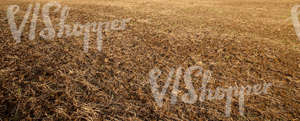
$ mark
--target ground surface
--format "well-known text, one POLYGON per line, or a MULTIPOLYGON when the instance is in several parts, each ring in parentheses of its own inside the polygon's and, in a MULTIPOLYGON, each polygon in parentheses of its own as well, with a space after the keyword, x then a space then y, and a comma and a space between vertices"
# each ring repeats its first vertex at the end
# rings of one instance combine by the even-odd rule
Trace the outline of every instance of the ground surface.
MULTIPOLYGON (((300 120, 300 42, 297 38, 289 17, 291 8, 298 3, 294 0, 169 0, 71 0, 57 1, 63 5, 69 5, 71 9, 67 24, 78 22, 84 23, 98 21, 102 22, 125 18, 132 18, 125 31, 105 32, 102 53, 96 50, 95 42, 96 36, 91 37, 92 44, 88 53, 84 53, 82 37, 74 37, 56 38, 50 41, 38 37, 33 41, 28 40, 29 22, 23 33, 21 43, 16 44, 12 37, 6 16, 7 7, 14 4, 19 5, 22 12, 18 13, 17 21, 19 25, 23 18, 24 12, 30 2, 23 0, 0 0, 0 116, 0 120, 40 119, 49 120, 95 120, 99 119, 116 120, 300 120), (197 102, 193 104, 187 104, 180 101, 172 106, 167 96, 162 108, 158 107, 151 92, 148 74, 152 68, 157 67, 164 70, 181 66, 186 67, 197 65, 213 72, 213 82, 209 82, 211 87, 235 85, 244 85, 271 82, 273 85, 267 94, 247 97, 245 101, 245 116, 239 116, 237 98, 233 101, 231 117, 225 117, 224 110, 225 101, 213 101, 197 102)), ((59 13, 52 12, 51 17, 54 24, 58 23, 59 13)), ((194 85, 197 90, 201 87, 200 80, 194 80, 194 85)), ((39 31, 45 26, 40 22, 37 27, 39 31)), ((40 0, 42 5, 48 1, 40 0)), ((184 89, 184 82, 179 83, 184 89)), ((166 95, 170 95, 170 89, 166 95)))

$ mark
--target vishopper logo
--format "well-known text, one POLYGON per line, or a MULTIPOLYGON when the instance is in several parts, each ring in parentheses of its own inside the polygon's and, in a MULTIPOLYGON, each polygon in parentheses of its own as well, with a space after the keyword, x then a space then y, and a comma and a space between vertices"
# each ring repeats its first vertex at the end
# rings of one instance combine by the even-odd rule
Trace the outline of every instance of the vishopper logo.
POLYGON ((298 5, 294 6, 291 10, 292 20, 294 27, 295 31, 299 41, 300 41, 300 28, 299 17, 300 11, 298 10, 300 7, 300 5, 298 5))
POLYGON ((179 93, 179 81, 181 77, 183 75, 183 79, 185 85, 188 90, 188 92, 182 95, 181 99, 184 103, 193 104, 199 99, 200 103, 206 100, 212 101, 213 100, 221 100, 226 98, 225 113, 226 116, 229 117, 231 113, 231 109, 232 99, 234 96, 238 98, 239 102, 239 111, 240 115, 244 115, 244 104, 245 96, 267 94, 268 88, 273 84, 271 83, 258 84, 251 86, 251 85, 236 87, 238 86, 229 86, 228 88, 218 87, 215 90, 207 88, 208 83, 211 79, 211 71, 205 71, 199 66, 192 66, 187 69, 184 74, 183 73, 183 69, 184 68, 180 67, 176 70, 171 68, 167 78, 167 79, 163 87, 162 86, 162 91, 159 91, 159 87, 157 83, 157 79, 159 79, 162 73, 162 71, 156 68, 152 69, 149 73, 149 77, 152 93, 156 102, 159 107, 162 107, 163 103, 163 99, 170 84, 172 80, 174 80, 173 87, 171 94, 171 104, 176 104, 177 100, 177 96, 179 93), (198 89, 202 92, 198 95, 193 85, 192 78, 192 73, 196 77, 202 76, 202 84, 200 89, 198 89), (175 79, 173 79, 174 73, 175 75, 175 79))
MULTIPOLYGON (((70 8, 67 6, 62 7, 59 3, 55 2, 49 2, 42 7, 42 16, 43 22, 46 27, 39 32, 39 35, 43 38, 47 40, 51 40, 56 36, 56 32, 54 28, 49 15, 50 9, 55 8, 54 12, 61 10, 60 21, 57 26, 60 28, 57 34, 57 38, 61 38, 65 35, 67 37, 74 36, 78 37, 84 35, 83 46, 84 52, 88 52, 89 46, 90 31, 97 33, 97 47, 98 51, 102 51, 102 32, 112 30, 125 30, 126 26, 130 19, 115 20, 110 22, 96 22, 81 24, 77 22, 73 26, 65 24, 65 20, 66 20, 69 13, 70 8)), ((18 5, 10 5, 7 10, 7 16, 10 27, 11 32, 16 43, 21 43, 21 37, 22 33, 32 11, 33 5, 29 4, 20 26, 19 25, 18 29, 15 21, 15 16, 20 8, 18 5)), ((40 3, 36 3, 36 4, 33 10, 32 17, 29 34, 29 40, 34 40, 36 36, 36 31, 37 19, 38 19, 41 7, 40 3)))

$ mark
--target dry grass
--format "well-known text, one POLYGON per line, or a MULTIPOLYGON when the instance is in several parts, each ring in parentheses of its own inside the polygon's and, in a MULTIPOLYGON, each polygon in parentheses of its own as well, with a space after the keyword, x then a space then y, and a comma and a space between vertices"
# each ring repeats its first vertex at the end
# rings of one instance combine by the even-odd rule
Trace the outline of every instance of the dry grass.
MULTIPOLYGON (((21 6, 21 10, 25 10, 30 2, 23 0, 1 0, 0 11, 0 120, 132 120, 299 120, 300 109, 300 43, 296 37, 291 21, 285 21, 290 15, 290 9, 298 2, 290 0, 249 0, 245 1, 237 0, 106 0, 70 0, 58 1, 63 5, 67 5, 71 7, 70 15, 67 21, 71 24, 77 21, 83 23, 97 21, 108 21, 116 19, 129 18, 133 19, 126 30, 108 32, 104 33, 104 44, 102 53, 97 51, 95 45, 96 36, 91 37, 92 43, 91 48, 87 54, 83 52, 82 37, 75 37, 50 40, 46 40, 39 38, 33 41, 28 40, 29 22, 23 34, 21 43, 16 44, 11 35, 6 17, 6 10, 9 5, 16 4, 21 6), (162 69, 171 68, 176 68, 180 65, 186 67, 194 65, 200 65, 207 70, 212 70, 216 82, 210 86, 223 85, 243 85, 260 83, 264 81, 274 83, 268 95, 247 97, 245 101, 245 116, 239 116, 237 101, 235 98, 231 117, 224 117, 224 101, 200 102, 191 105, 180 102, 172 106, 168 100, 161 109, 157 106, 152 95, 150 85, 148 81, 148 72, 156 66, 162 69)), ((53 12, 52 19, 57 24, 59 14, 53 12)), ((18 20, 20 24, 24 13, 20 13, 18 20)), ((200 88, 199 82, 194 82, 196 90, 200 88)), ((38 23, 38 30, 42 29, 45 25, 38 23)), ((44 4, 47 0, 37 0, 44 4)), ((167 95, 171 95, 169 90, 167 95)))

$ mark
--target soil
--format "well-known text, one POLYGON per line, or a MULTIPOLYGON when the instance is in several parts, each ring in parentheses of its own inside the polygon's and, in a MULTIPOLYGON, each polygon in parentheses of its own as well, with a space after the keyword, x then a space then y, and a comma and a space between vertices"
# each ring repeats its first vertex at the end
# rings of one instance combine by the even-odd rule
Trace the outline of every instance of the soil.
MULTIPOLYGON (((125 30, 103 32, 103 47, 101 53, 96 49, 96 34, 91 34, 90 41, 90 47, 88 52, 83 52, 83 36, 75 37, 76 36, 57 38, 48 40, 36 35, 35 40, 29 40, 28 36, 30 28, 31 14, 22 34, 20 43, 16 43, 9 27, 7 16, 7 8, 11 5, 19 5, 20 9, 16 16, 16 21, 19 26, 29 4, 41 3, 41 7, 50 0, 38 0, 34 2, 23 0, 0 0, 0 120, 6 121, 11 120, 300 120, 300 41, 297 37, 290 16, 290 10, 298 2, 291 0, 250 0, 246 1, 236 0, 136 0, 88 0, 84 1, 74 0, 56 1, 63 6, 67 6, 71 8, 66 24, 97 22, 105 22, 130 18, 125 30), (170 104, 171 87, 168 89, 162 107, 158 106, 153 97, 149 80, 149 71, 155 67, 161 69, 163 74, 159 81, 159 85, 163 86, 169 69, 181 67, 187 68, 196 65, 212 72, 212 81, 208 83, 209 88, 262 84, 266 82, 273 83, 267 94, 249 96, 245 97, 245 112, 243 117, 239 113, 238 97, 233 98, 231 117, 225 117, 225 100, 197 102, 193 104, 184 103, 178 98, 177 104, 170 104)), ((53 25, 59 24, 60 12, 54 12, 52 8, 50 14, 53 25)), ((43 19, 39 15, 36 32, 40 32, 46 26, 42 23, 43 19)), ((193 84, 198 94, 201 87, 201 79, 194 79, 193 84)), ((182 79, 179 86, 181 91, 188 92, 182 79)), ((60 27, 55 26, 55 31, 60 27)))

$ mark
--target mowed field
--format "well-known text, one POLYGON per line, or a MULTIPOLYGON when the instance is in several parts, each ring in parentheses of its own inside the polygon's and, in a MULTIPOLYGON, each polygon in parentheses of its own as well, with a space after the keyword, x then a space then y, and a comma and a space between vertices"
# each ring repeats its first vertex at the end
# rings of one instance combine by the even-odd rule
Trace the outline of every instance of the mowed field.
MULTIPOLYGON (((97 51, 96 42, 97 36, 93 33, 90 38, 90 45, 88 53, 83 51, 83 36, 55 38, 50 40, 43 39, 37 35, 34 40, 28 40, 32 12, 30 16, 21 37, 21 43, 16 43, 9 27, 7 16, 7 8, 11 5, 17 5, 21 7, 15 17, 18 27, 21 22, 29 4, 41 3, 41 7, 50 1, 48 0, 37 0, 33 2, 25 0, 0 0, 0 121, 17 120, 131 120, 267 120, 300 120, 300 41, 297 37, 291 19, 291 8, 300 3, 295 0, 83 0, 58 0, 57 3, 71 8, 66 24, 72 25, 77 22, 84 24, 90 22, 102 22, 132 18, 123 31, 103 31, 103 47, 101 52, 97 51), (170 104, 172 83, 166 93, 162 107, 158 106, 151 91, 151 86, 149 82, 149 71, 155 67, 163 70, 163 75, 159 81, 160 88, 165 84, 169 69, 181 67, 187 68, 196 65, 212 72, 212 78, 208 84, 208 88, 261 84, 265 82, 273 83, 267 94, 246 96, 244 116, 239 114, 239 97, 232 98, 231 113, 229 117, 225 117, 225 103, 226 99, 206 101, 202 102, 198 101, 192 104, 184 103, 181 99, 182 93, 189 92, 182 78, 180 82, 180 93, 176 104, 170 104)), ((60 11, 55 12, 51 8, 50 15, 52 23, 55 27, 59 23, 60 11)), ((193 78, 193 85, 198 95, 200 95, 201 79, 193 78)), ((45 28, 41 15, 39 15, 37 26, 37 33, 45 28)))

